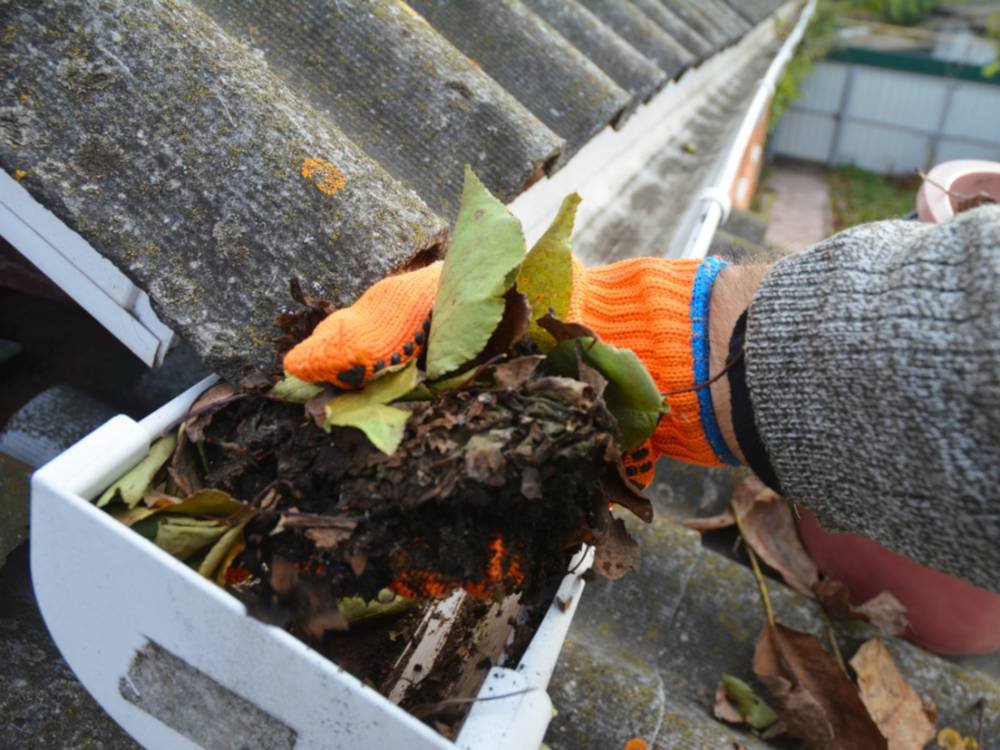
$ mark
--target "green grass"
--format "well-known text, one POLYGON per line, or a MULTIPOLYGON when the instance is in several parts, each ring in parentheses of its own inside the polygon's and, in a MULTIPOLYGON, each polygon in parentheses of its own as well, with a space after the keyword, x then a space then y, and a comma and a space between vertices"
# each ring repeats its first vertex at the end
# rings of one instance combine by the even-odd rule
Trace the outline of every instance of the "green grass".
POLYGON ((859 224, 873 221, 900 217, 913 211, 916 206, 916 193, 919 186, 919 177, 897 177, 880 175, 852 166, 836 168, 831 174, 831 199, 835 231, 859 224))

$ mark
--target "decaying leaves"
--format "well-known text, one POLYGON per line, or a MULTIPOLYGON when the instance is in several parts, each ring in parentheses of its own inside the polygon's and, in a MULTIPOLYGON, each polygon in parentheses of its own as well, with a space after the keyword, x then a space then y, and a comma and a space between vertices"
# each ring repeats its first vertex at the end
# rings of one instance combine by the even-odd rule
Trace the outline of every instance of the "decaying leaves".
POLYGON ((218 383, 210 388, 195 401, 191 408, 190 413, 194 415, 185 422, 184 428, 190 440, 197 443, 203 440, 205 427, 211 422, 214 411, 213 407, 220 407, 236 395, 236 389, 228 383, 218 383))
POLYGON ((934 725, 926 714, 920 697, 903 678, 887 649, 880 639, 876 638, 864 643, 849 663, 857 675, 860 697, 876 725, 888 742, 889 750, 921 750, 934 736, 934 725))
POLYGON ((630 570, 639 570, 639 545, 629 534, 622 519, 608 517, 607 522, 595 532, 595 546, 594 567, 603 575, 610 580, 616 580, 622 577, 630 570))
POLYGON ((780 624, 766 624, 757 640, 753 660, 753 672, 767 688, 774 701, 779 715, 791 735, 801 739, 809 750, 850 748, 857 750, 886 750, 887 743, 865 708, 855 686, 826 651, 815 636, 788 628, 780 624))
POLYGON ((103 507, 107 505, 113 500, 118 499, 130 508, 134 508, 142 499, 157 473, 170 458, 177 444, 177 437, 171 434, 155 442, 151 447, 148 454, 122 477, 108 488, 99 498, 96 503, 97 507, 103 507))
POLYGON ((848 591, 842 583, 825 577, 813 586, 813 595, 831 618, 840 620, 857 619, 867 620, 887 634, 893 636, 903 635, 909 625, 906 615, 906 608, 890 592, 882 592, 871 599, 859 605, 855 606, 850 603, 848 591))
POLYGON ((749 477, 735 488, 731 501, 732 512, 739 516, 746 543, 750 545, 761 559, 780 573, 788 585, 803 594, 810 595, 813 587, 819 580, 817 568, 802 544, 790 509, 785 500, 755 477, 749 477))

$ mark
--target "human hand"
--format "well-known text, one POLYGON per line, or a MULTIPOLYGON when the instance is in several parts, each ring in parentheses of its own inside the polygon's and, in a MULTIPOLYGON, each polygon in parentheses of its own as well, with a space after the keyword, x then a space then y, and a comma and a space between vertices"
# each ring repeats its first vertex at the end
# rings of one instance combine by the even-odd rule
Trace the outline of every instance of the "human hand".
MULTIPOLYGON (((623 457, 628 478, 645 488, 653 478, 656 459, 662 454, 693 463, 712 465, 735 462, 718 432, 707 389, 691 390, 692 386, 708 379, 708 296, 716 274, 724 264, 714 258, 703 261, 639 258, 588 269, 574 259, 572 292, 568 320, 588 326, 605 343, 633 350, 645 365, 670 406, 651 439, 623 457)), ((405 363, 420 355, 426 346, 432 308, 442 266, 435 265, 384 279, 371 287, 352 306, 334 312, 317 326, 313 334, 285 355, 285 371, 308 382, 328 382, 340 388, 360 388, 386 366, 405 363)))

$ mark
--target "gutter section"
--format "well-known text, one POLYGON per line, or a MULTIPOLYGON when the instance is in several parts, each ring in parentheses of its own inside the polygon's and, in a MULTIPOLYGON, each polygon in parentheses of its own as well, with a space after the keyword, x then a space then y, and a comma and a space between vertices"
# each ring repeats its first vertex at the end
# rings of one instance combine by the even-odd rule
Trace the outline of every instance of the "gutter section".
POLYGON ((113 334, 140 359, 150 367, 159 366, 174 342, 174 334, 157 316, 153 310, 148 295, 136 286, 108 260, 102 256, 80 235, 45 208, 8 174, 0 169, 0 225, 3 235, 15 248, 113 334))
POLYGON ((701 258, 705 257, 718 226, 727 219, 731 208, 731 197, 741 164, 748 145, 773 96, 777 82, 802 38, 815 9, 817 0, 808 0, 795 26, 772 61, 763 78, 759 81, 754 95, 727 153, 722 161, 714 181, 702 191, 698 205, 699 217, 678 257, 684 258, 701 258))

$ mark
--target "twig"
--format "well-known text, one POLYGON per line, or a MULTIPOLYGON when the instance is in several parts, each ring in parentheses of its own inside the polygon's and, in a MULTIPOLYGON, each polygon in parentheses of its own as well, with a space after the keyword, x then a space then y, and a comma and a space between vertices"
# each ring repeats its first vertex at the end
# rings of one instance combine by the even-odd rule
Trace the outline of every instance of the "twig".
POLYGON ((984 739, 984 722, 985 704, 986 706, 985 698, 980 698, 977 704, 979 710, 978 725, 978 750, 985 750, 984 739))
POLYGON ((742 347, 731 360, 727 362, 723 369, 709 379, 702 383, 676 390, 665 392, 660 395, 664 398, 689 392, 697 391, 710 386, 724 376, 736 365, 744 358, 744 350, 742 347))
POLYGON ((418 718, 424 718, 439 713, 444 709, 449 707, 511 698, 539 691, 538 687, 530 687, 508 693, 483 697, 463 697, 449 698, 435 703, 418 705, 411 708, 409 712, 418 718))
POLYGON ((735 508, 733 508, 733 514, 750 560, 754 575, 758 585, 768 624, 772 629, 775 625, 775 620, 767 588, 755 554, 751 545, 747 542, 745 530, 742 522, 735 508))
POLYGON ((975 194, 967 194, 958 192, 945 187, 936 181, 932 179, 920 169, 915 169, 916 174, 924 181, 940 190, 950 197, 963 201, 976 200, 984 200, 989 203, 997 203, 996 199, 991 195, 985 191, 981 191, 975 194))
POLYGON ((821 610, 820 614, 826 625, 828 638, 831 644, 835 659, 838 665, 844 674, 849 676, 848 671, 841 652, 832 623, 825 611, 821 610))
POLYGON ((180 424, 202 415, 216 410, 242 399, 246 398, 250 394, 242 392, 239 392, 227 397, 217 400, 197 409, 193 409, 171 423, 161 434, 165 434, 172 431, 180 424))

